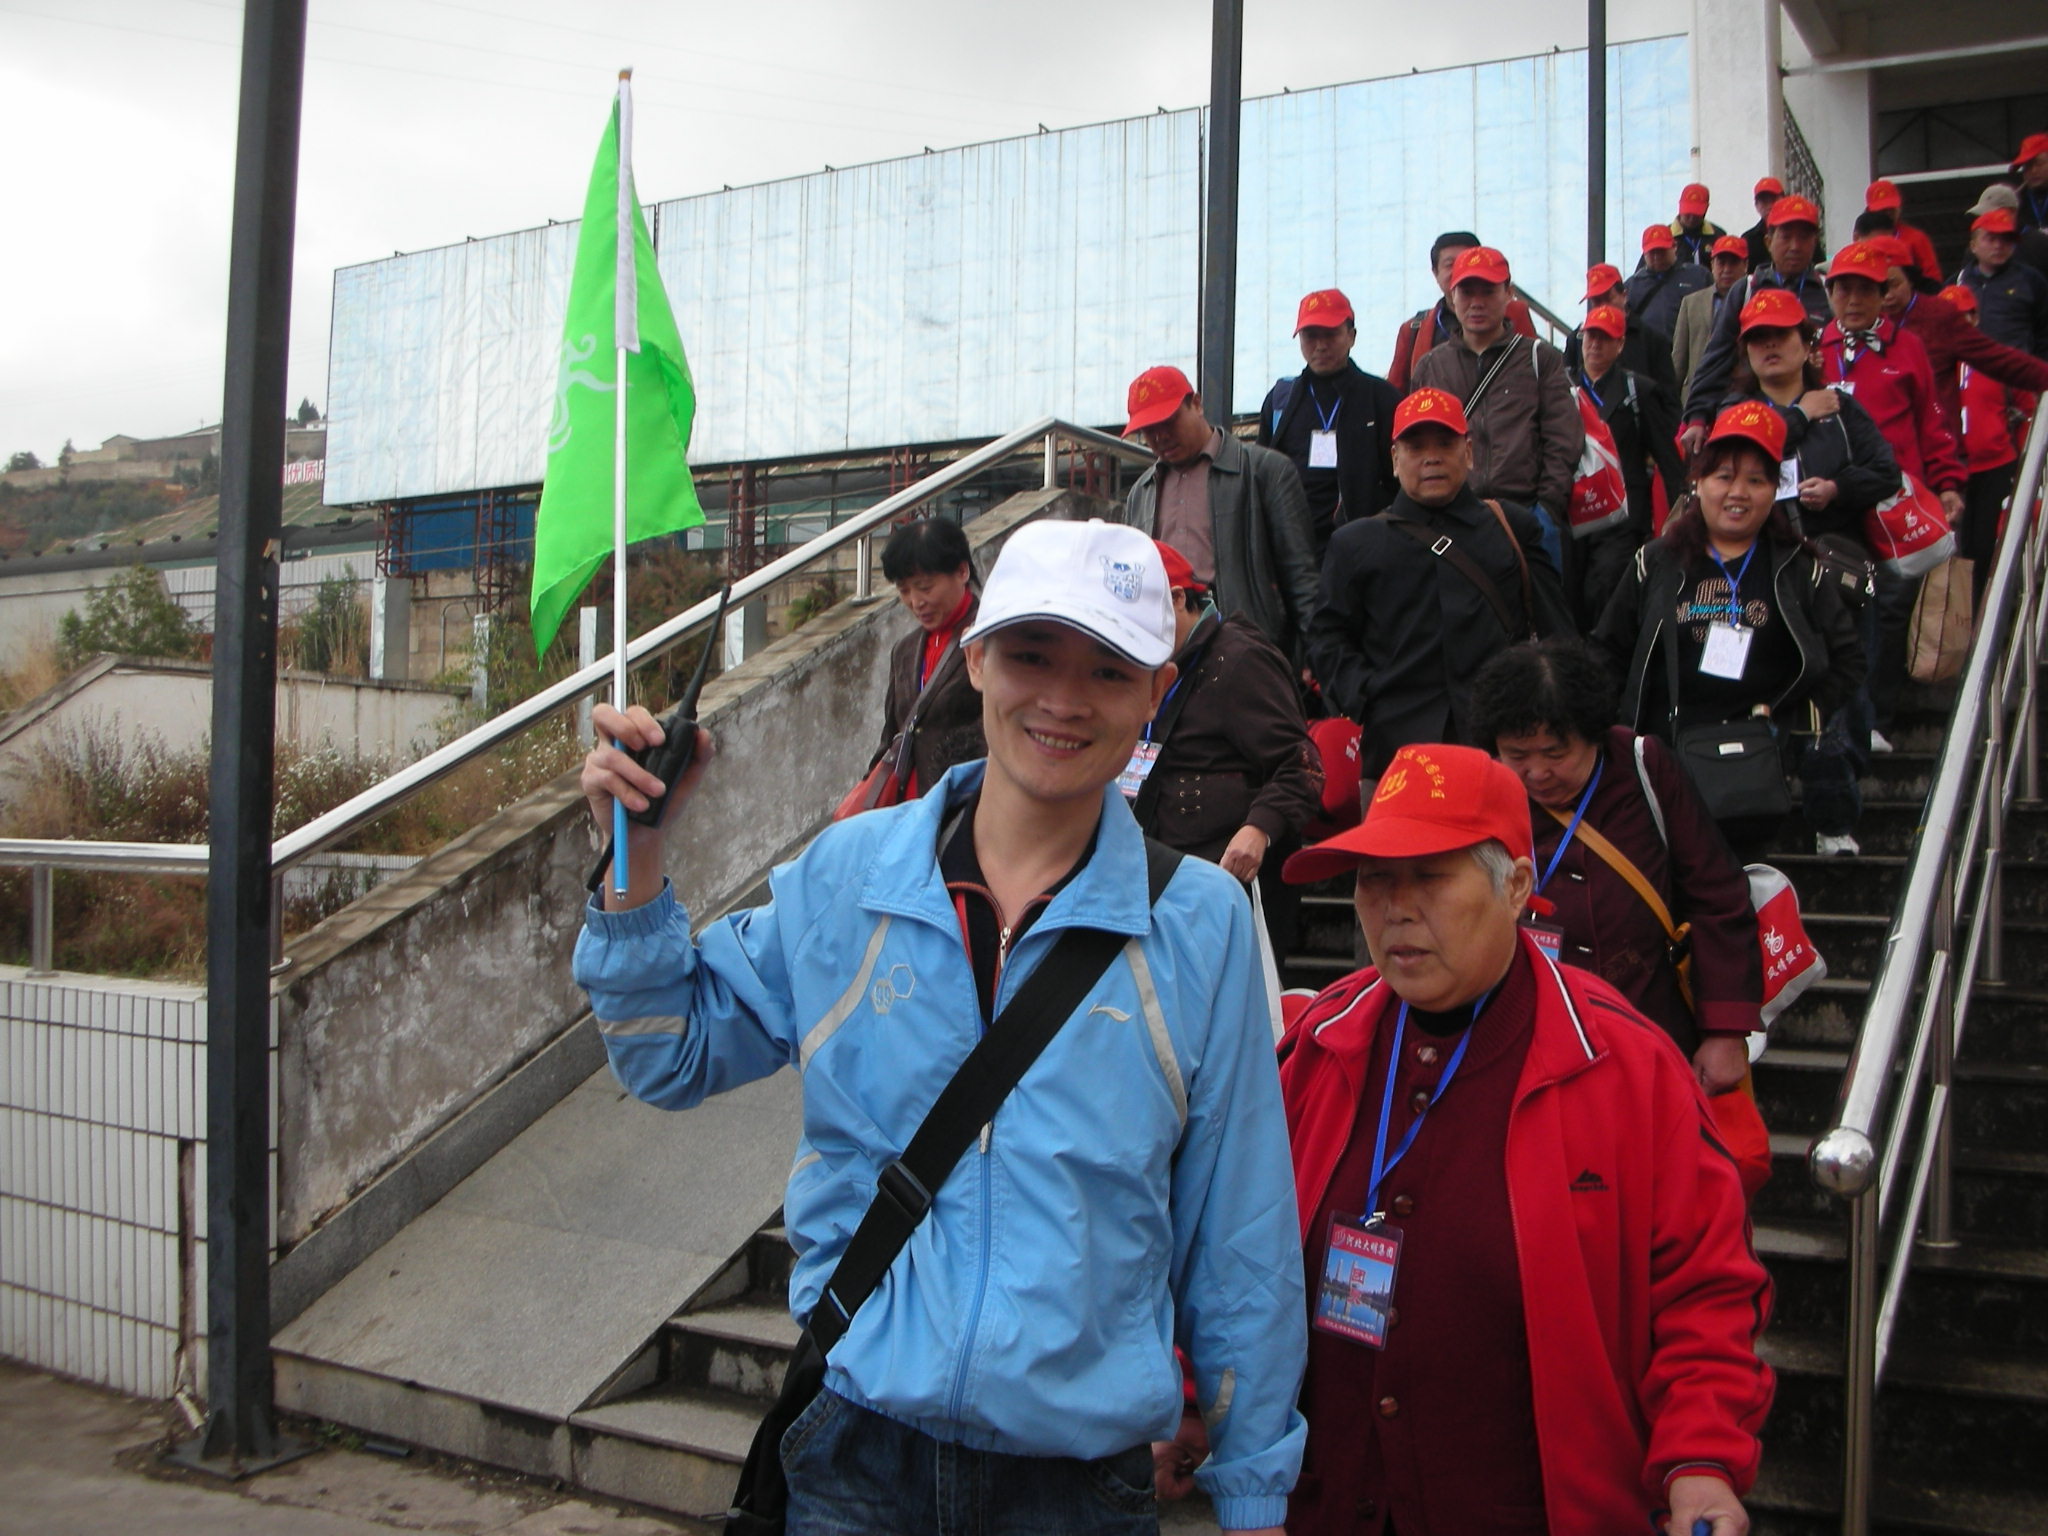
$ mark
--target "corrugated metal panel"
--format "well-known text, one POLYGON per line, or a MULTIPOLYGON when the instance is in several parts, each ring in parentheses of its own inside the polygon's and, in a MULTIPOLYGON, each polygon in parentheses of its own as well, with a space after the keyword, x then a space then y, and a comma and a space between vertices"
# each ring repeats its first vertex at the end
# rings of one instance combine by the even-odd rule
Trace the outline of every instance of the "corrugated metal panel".
MULTIPOLYGON (((1182 111, 934 153, 656 205, 653 236, 699 391, 692 459, 698 463, 799 456, 994 435, 1047 412, 1095 423, 1120 419, 1127 380, 1152 362, 1194 363, 1199 282, 1202 112, 1182 111)), ((1336 282, 1359 308, 1361 364, 1381 368, 1397 322, 1436 297, 1425 252, 1441 229, 1471 227, 1508 252, 1521 282, 1562 312, 1574 313, 1584 267, 1584 55, 1575 52, 1364 82, 1245 103, 1236 409, 1253 410, 1273 378, 1300 369, 1290 330, 1300 293, 1336 282)), ((335 277, 326 494, 331 506, 538 481, 576 226, 569 223, 343 269, 335 277)), ((1616 47, 1610 72, 1610 256, 1632 266, 1636 231, 1671 210, 1690 165, 1688 41, 1676 37, 1616 47)))

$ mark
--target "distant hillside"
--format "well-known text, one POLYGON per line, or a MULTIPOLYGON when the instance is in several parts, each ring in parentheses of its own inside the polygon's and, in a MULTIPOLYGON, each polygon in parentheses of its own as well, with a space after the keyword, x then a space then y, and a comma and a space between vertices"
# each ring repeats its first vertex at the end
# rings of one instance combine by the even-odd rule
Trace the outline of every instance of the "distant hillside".
MULTIPOLYGON (((71 549, 209 537, 218 527, 219 495, 199 495, 162 482, 107 482, 24 492, 0 485, 0 554, 56 553, 71 549)), ((284 487, 284 521, 287 526, 306 526, 337 520, 321 503, 322 483, 312 482, 284 487)))

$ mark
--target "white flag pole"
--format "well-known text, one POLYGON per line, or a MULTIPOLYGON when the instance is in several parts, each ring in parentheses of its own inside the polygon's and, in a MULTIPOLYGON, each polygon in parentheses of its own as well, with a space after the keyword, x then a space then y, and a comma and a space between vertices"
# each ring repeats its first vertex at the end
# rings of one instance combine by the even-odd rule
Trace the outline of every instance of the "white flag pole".
MULTIPOLYGON (((615 451, 614 484, 613 705, 623 714, 628 703, 627 528, 627 355, 639 350, 632 152, 631 69, 620 70, 618 87, 617 248, 614 295, 615 323, 615 451)), ((628 821, 623 803, 614 800, 614 890, 622 895, 628 890, 628 821)))

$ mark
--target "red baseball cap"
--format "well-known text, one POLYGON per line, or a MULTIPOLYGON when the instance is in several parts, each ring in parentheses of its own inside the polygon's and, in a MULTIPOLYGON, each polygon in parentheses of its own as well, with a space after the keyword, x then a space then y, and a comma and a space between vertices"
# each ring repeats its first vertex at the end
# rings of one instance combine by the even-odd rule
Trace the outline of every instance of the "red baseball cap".
POLYGON ((1339 290, 1332 289, 1311 292, 1300 301, 1295 334, 1308 327, 1335 328, 1355 321, 1355 312, 1348 298, 1339 290))
POLYGON ((1902 268, 1908 272, 1917 274, 1918 267, 1910 248, 1905 241, 1894 235, 1874 236, 1863 242, 1878 253, 1888 265, 1902 268))
POLYGON ((1811 200, 1799 195, 1782 196, 1773 205, 1766 217, 1767 228, 1775 228, 1791 223, 1805 223, 1818 229, 1820 224, 1820 212, 1811 200))
POLYGON ((2038 133, 2024 138, 2010 166, 2011 170, 2018 171, 2037 156, 2048 153, 2048 133, 2038 133))
POLYGON ((1993 208, 1978 216, 1970 226, 1972 233, 1982 231, 1991 233, 2012 235, 2018 232, 2017 217, 2013 210, 2002 208, 1993 208))
POLYGON ((1892 263, 1874 241, 1859 241, 1844 247, 1832 258, 1826 276, 1826 282, 1830 284, 1843 277, 1861 277, 1882 286, 1887 280, 1892 263))
POLYGON ((1129 437, 1170 418, 1195 391, 1185 374, 1171 365, 1151 368, 1140 374, 1129 387, 1127 399, 1128 424, 1122 435, 1129 437))
POLYGON ((1482 246, 1465 249, 1457 258, 1452 271, 1451 285, 1454 289, 1459 283, 1468 280, 1476 280, 1504 284, 1511 281, 1510 268, 1506 258, 1498 249, 1482 246))
POLYGON ((1767 194, 1775 197, 1784 195, 1785 187, 1780 179, 1772 176, 1765 176, 1757 181, 1753 190, 1753 198, 1767 194))
POLYGON ((1710 191, 1705 185, 1695 183, 1686 185, 1679 194, 1678 211, 1682 214, 1706 214, 1710 203, 1710 191))
POLYGON ((1282 869, 1288 883, 1307 884, 1354 869, 1364 858, 1419 858, 1473 847, 1497 839, 1516 857, 1533 857, 1529 801, 1520 780, 1505 766, 1476 748, 1430 743, 1399 748, 1381 776, 1362 823, 1290 856, 1282 869))
POLYGON ((1958 284, 1943 287, 1936 296, 1948 302, 1960 312, 1976 312, 1979 308, 1979 301, 1975 291, 1964 285, 1958 284))
POLYGON ((1810 319, 1802 301, 1788 289, 1770 288, 1757 292, 1742 309, 1739 316, 1740 332, 1745 335, 1753 329, 1797 329, 1810 319))
POLYGON ((1874 211, 1899 210, 1902 206, 1903 199, 1897 187, 1889 180, 1879 179, 1870 183, 1865 192, 1865 209, 1874 211))
POLYGON ((1415 391, 1403 399, 1396 409, 1391 430, 1392 439, 1397 440, 1417 426, 1430 425, 1443 427, 1461 436, 1469 434, 1469 425, 1461 402, 1453 395, 1441 389, 1426 387, 1415 391))
POLYGON ((1155 546, 1164 565, 1168 589, 1187 589, 1200 593, 1208 591, 1207 586, 1196 578, 1191 564, 1185 555, 1171 545, 1155 540, 1155 546))
POLYGON ((1588 314, 1582 326, 1583 330, 1597 331, 1617 340, 1625 338, 1627 318, 1623 310, 1611 305, 1594 307, 1588 314))
POLYGON ((1784 420, 1768 402, 1757 400, 1744 400, 1728 407, 1717 416, 1708 437, 1708 443, 1738 438, 1759 447, 1775 462, 1783 460, 1787 433, 1784 420))
POLYGON ((1747 261, 1749 254, 1748 242, 1740 235, 1724 235, 1716 240, 1710 251, 1711 257, 1732 256, 1747 261))
POLYGON ((1659 223, 1647 226, 1643 232, 1641 239, 1641 248, 1644 254, 1654 249, 1675 249, 1675 238, 1667 225, 1659 223))
POLYGON ((1587 288, 1582 297, 1582 302, 1595 298, 1623 285, 1623 278, 1618 268, 1607 264, 1598 264, 1589 269, 1587 275, 1587 288))

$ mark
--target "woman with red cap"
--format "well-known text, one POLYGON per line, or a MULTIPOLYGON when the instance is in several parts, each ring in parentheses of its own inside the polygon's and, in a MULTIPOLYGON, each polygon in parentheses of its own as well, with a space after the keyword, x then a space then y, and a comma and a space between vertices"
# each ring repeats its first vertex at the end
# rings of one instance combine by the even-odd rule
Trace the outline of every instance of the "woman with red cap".
MULTIPOLYGON (((1865 653, 1837 583, 1825 579, 1812 549, 1794 528, 1777 496, 1786 450, 1786 424, 1768 400, 1737 402, 1721 413, 1693 466, 1694 489, 1659 538, 1641 552, 1599 623, 1594 637, 1626 671, 1622 723, 1674 743, 1683 728, 1760 717, 1770 720, 1782 747, 1793 736, 1805 787, 1804 813, 1824 854, 1859 853, 1852 831, 1861 809, 1857 779, 1863 760, 1852 711, 1866 672, 1865 653)), ((1740 860, 1751 862, 1770 848, 1783 820, 1781 815, 1717 818, 1740 860)))
POLYGON ((1362 824, 1289 859, 1291 881, 1354 874, 1354 904, 1373 964, 1320 993, 1287 1034, 1281 1068, 1312 1323, 1302 1404, 1310 1429, 1288 1516, 1290 1536, 1524 1536, 1656 1531, 1741 1536, 1774 1381, 1754 1348, 1769 1309, 1769 1283, 1751 1248, 1737 1170, 1713 1132, 1692 1070, 1667 1037, 1592 973, 1553 963, 1519 922, 1534 885, 1528 800, 1516 775, 1475 748, 1406 745, 1388 762, 1362 824))

